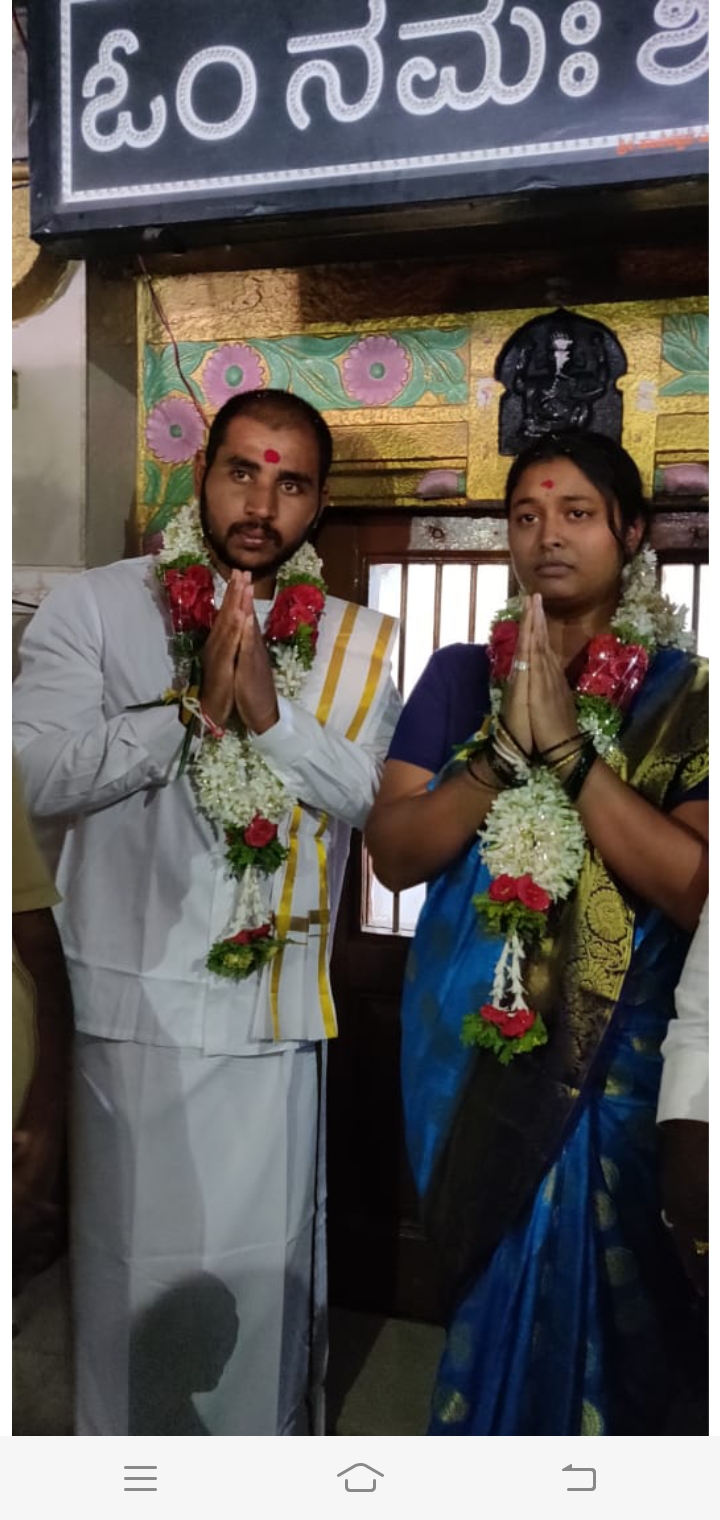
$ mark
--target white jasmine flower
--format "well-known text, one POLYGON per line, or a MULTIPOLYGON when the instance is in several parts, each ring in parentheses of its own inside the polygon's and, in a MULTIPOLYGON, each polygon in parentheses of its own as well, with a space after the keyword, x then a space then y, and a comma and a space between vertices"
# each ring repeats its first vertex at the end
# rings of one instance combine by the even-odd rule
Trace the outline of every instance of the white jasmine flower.
POLYGON ((171 562, 180 556, 186 554, 194 556, 200 562, 208 563, 200 522, 197 503, 189 503, 181 508, 169 522, 163 531, 163 546, 157 557, 160 564, 171 562))
MULTIPOLYGON (((189 769, 200 809, 221 833, 228 829, 244 830, 258 815, 279 826, 296 802, 243 733, 230 728, 219 740, 206 735, 189 769)), ((169 522, 163 534, 163 547, 155 562, 162 567, 184 555, 196 563, 211 566, 202 533, 197 502, 184 505, 169 522)), ((270 897, 263 872, 253 864, 241 870, 231 933, 263 925, 270 920, 270 897)), ((292 646, 275 645, 272 652, 276 689, 281 695, 293 698, 301 692, 309 673, 292 646)), ((306 543, 279 569, 277 580, 279 588, 295 577, 322 583, 322 562, 313 547, 306 543)), ((189 675, 188 656, 178 658, 177 685, 186 685, 189 675)), ((216 575, 216 607, 221 603, 225 586, 216 575)))
POLYGON ((550 773, 540 768, 532 771, 525 785, 503 791, 493 804, 480 837, 480 852, 493 878, 505 874, 516 878, 527 874, 556 900, 567 897, 577 881, 585 850, 585 833, 578 814, 550 773))

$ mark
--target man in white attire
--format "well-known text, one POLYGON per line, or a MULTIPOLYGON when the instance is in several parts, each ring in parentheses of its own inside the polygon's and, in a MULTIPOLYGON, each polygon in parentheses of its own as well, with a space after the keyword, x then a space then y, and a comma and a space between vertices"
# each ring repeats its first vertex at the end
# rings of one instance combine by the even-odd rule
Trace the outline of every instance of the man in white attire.
POLYGON ((212 568, 217 615, 204 645, 199 695, 178 723, 178 705, 148 705, 176 684, 166 597, 152 558, 130 559, 71 578, 46 598, 25 634, 15 695, 14 737, 32 812, 65 825, 57 882, 63 899, 58 918, 72 981, 76 1018, 73 1242, 78 1434, 322 1434, 326 1339, 324 1091, 324 1043, 337 1032, 327 967, 352 826, 362 827, 400 707, 388 665, 396 624, 381 614, 328 597, 320 621, 315 658, 298 696, 287 698, 262 636, 280 569, 304 543, 323 509, 332 446, 328 428, 314 408, 285 392, 263 391, 237 395, 217 414, 196 470, 204 551, 212 568), (232 934, 238 887, 227 874, 223 833, 205 815, 197 785, 198 758, 237 720, 251 748, 289 795, 277 837, 288 853, 267 883, 280 952, 239 982, 206 969, 211 941, 232 934), (185 739, 191 764, 178 775, 185 739))

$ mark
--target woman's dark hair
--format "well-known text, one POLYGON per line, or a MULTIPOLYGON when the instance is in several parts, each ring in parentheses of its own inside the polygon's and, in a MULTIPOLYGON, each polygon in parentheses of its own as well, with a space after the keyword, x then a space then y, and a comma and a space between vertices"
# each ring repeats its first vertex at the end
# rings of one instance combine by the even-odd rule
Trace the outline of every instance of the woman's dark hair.
POLYGON ((228 426, 235 417, 242 415, 252 415, 288 425, 305 426, 314 433, 318 448, 318 472, 320 489, 324 486, 332 463, 333 447, 331 433, 323 417, 312 405, 293 393, 270 387, 241 392, 229 399, 217 413, 210 427, 206 449, 206 470, 210 468, 220 447, 224 442, 228 426))
POLYGON ((561 457, 569 458, 601 494, 606 504, 610 529, 625 554, 624 532, 639 519, 643 521, 643 540, 648 528, 651 509, 644 496, 639 471, 630 454, 618 443, 602 434, 571 429, 547 435, 527 446, 516 458, 509 471, 505 491, 505 511, 508 516, 511 500, 523 473, 529 466, 561 457), (619 509, 620 525, 616 525, 614 507, 619 509))

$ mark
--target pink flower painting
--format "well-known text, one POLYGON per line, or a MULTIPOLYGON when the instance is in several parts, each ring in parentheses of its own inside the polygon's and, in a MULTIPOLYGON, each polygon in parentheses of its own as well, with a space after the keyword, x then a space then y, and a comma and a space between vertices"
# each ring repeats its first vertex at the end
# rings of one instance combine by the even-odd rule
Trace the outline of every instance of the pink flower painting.
POLYGON ((361 339, 350 347, 341 362, 342 383, 347 394, 353 399, 368 405, 384 405, 396 399, 406 387, 411 374, 411 361, 409 353, 402 344, 390 336, 373 335, 361 339))
POLYGON ((206 363, 203 374, 203 387, 209 402, 218 408, 235 394, 263 387, 265 383, 265 375, 259 352, 247 344, 225 344, 215 350, 206 363))
POLYGON ((178 464, 192 459, 203 444, 204 438, 204 427, 199 413, 190 401, 179 397, 171 397, 156 404, 147 417, 145 435, 147 444, 157 458, 171 464, 178 464))

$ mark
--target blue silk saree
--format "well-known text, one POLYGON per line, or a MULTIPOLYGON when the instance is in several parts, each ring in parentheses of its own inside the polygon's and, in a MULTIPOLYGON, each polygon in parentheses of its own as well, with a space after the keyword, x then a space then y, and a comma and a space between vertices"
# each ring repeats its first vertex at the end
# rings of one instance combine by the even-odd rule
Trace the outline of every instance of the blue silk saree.
MULTIPOLYGON (((661 1065, 659 1048, 674 1009, 673 994, 689 939, 663 915, 624 890, 589 845, 573 899, 554 908, 548 935, 527 967, 526 987, 549 1028, 549 1042, 502 1067, 492 1053, 460 1045, 462 1018, 487 1000, 500 943, 481 926, 471 902, 474 894, 486 890, 489 878, 474 841, 462 857, 431 884, 410 954, 403 1000, 402 1080, 409 1152, 428 1234, 436 1242, 447 1288, 450 1328, 434 1391, 431 1434, 659 1434, 674 1387, 677 1342, 682 1341, 687 1288, 659 1219, 655 1117, 661 1065)), ((707 666, 675 650, 658 653, 626 719, 610 764, 661 811, 707 794, 707 666)))

